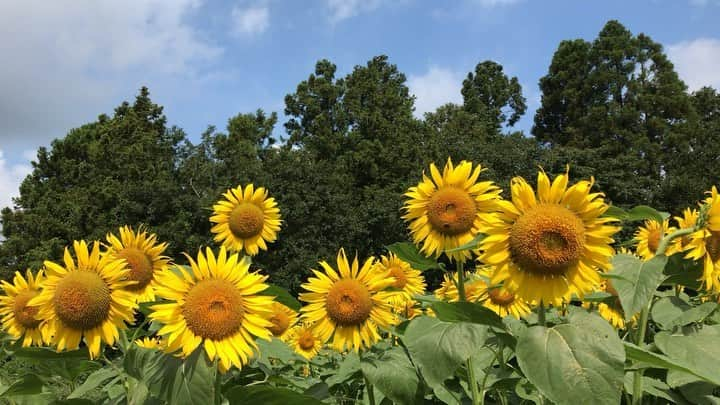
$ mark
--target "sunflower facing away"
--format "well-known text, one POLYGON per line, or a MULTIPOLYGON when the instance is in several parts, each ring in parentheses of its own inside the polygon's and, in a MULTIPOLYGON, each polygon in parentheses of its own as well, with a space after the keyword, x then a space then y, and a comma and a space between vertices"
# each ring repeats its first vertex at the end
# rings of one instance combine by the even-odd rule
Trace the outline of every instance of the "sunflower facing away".
POLYGON ((48 323, 37 319, 38 308, 27 305, 30 300, 39 294, 45 278, 42 269, 35 276, 28 268, 25 279, 20 272, 16 272, 12 284, 3 280, 1 285, 6 295, 0 296, 0 314, 3 328, 15 339, 22 339, 22 346, 41 345, 50 341, 51 333, 48 323))
POLYGON ((272 335, 284 341, 288 338, 288 334, 297 321, 298 313, 280 302, 273 302, 271 309, 271 313, 268 319, 273 325, 269 328, 272 334, 272 335))
POLYGON ((377 327, 388 327, 396 323, 397 319, 391 311, 391 305, 387 302, 390 293, 382 291, 395 283, 395 279, 389 276, 389 272, 384 273, 373 271, 373 258, 367 259, 361 267, 356 256, 350 265, 343 249, 340 249, 337 258, 337 271, 326 262, 319 262, 325 273, 313 269, 314 276, 301 286, 308 292, 300 294, 299 299, 307 304, 301 310, 304 319, 315 324, 315 330, 324 342, 331 338, 333 349, 342 352, 348 347, 357 351, 361 348, 367 348, 380 339, 377 327))
MULTIPOLYGON (((486 295, 487 289, 487 283, 480 275, 466 271, 464 281, 464 286, 466 301, 473 302, 478 302, 486 295)), ((436 298, 449 302, 459 302, 459 292, 457 286, 458 280, 457 273, 445 273, 440 287, 435 290, 434 294, 436 298)))
POLYGON ((480 224, 480 213, 494 211, 496 207, 495 202, 499 197, 501 190, 490 181, 476 182, 482 170, 480 164, 473 169, 472 163, 462 160, 455 168, 449 158, 441 174, 434 164, 430 165, 431 179, 423 173, 423 181, 416 186, 410 188, 405 195, 408 199, 404 205, 405 214, 402 218, 410 223, 409 227, 414 243, 420 247, 421 252, 429 256, 438 257, 445 252, 451 260, 464 261, 472 256, 470 250, 448 253, 446 251, 463 245, 471 241, 477 235, 480 224))
MULTIPOLYGON (((662 224, 654 220, 646 220, 643 226, 638 228, 635 234, 635 238, 637 242, 636 252, 645 262, 653 258, 659 246, 661 240, 666 236, 677 229, 669 226, 669 220, 665 219, 662 224)), ((674 245, 670 245, 665 253, 666 257, 672 255, 675 251, 674 245)))
POLYGON ((47 260, 44 264, 47 272, 41 293, 30 300, 29 305, 38 307, 38 317, 48 321, 53 332, 52 343, 57 346, 57 351, 77 349, 83 336, 87 345, 91 359, 97 358, 100 352, 101 341, 112 346, 119 337, 118 329, 126 329, 125 322, 132 322, 137 304, 133 293, 125 289, 134 282, 127 280, 129 272, 124 261, 107 254, 100 254, 100 243, 96 241, 90 250, 85 241, 75 241, 72 246, 78 263, 73 260, 68 248, 64 251, 64 266, 47 260))
MULTIPOLYGON (((608 279, 601 282, 600 290, 608 293, 613 296, 609 303, 601 302, 597 304, 597 308, 599 315, 610 323, 615 329, 624 329, 626 324, 625 321, 623 308, 619 300, 617 292, 612 285, 610 280, 608 279)), ((590 308, 593 304, 585 302, 581 305, 585 308, 590 308)))
POLYGON ((483 223, 480 231, 487 235, 480 247, 483 252, 479 258, 482 262, 496 267, 491 284, 501 284, 521 299, 533 304, 539 303, 560 305, 574 293, 581 297, 600 284, 599 270, 606 270, 614 250, 610 245, 613 241, 612 236, 620 228, 608 224, 618 221, 614 218, 601 216, 608 208, 601 193, 590 193, 594 180, 579 182, 568 188, 568 173, 557 176, 551 184, 547 175, 541 171, 538 176, 537 198, 533 190, 523 178, 517 177, 511 181, 511 201, 499 201, 500 212, 482 215, 483 223))
POLYGON ((389 276, 394 278, 395 282, 390 286, 396 289, 395 294, 389 295, 389 303, 394 306, 399 305, 411 300, 414 295, 423 295, 426 285, 424 278, 419 271, 414 269, 406 262, 398 258, 392 251, 388 256, 381 256, 380 260, 375 264, 375 271, 385 274, 389 272, 389 276))
POLYGON ((323 339, 318 334, 312 323, 306 322, 301 322, 290 330, 288 337, 288 344, 294 351, 303 357, 308 360, 312 359, 319 351, 323 345, 323 339))
POLYGON ((110 245, 108 251, 116 257, 125 260, 130 270, 128 279, 137 282, 125 288, 136 294, 138 302, 155 301, 154 286, 155 275, 166 268, 169 261, 169 257, 161 256, 167 247, 167 243, 157 243, 155 234, 149 234, 141 228, 136 234, 130 226, 124 226, 119 229, 120 239, 112 234, 108 234, 106 238, 110 245))
MULTIPOLYGON (((678 229, 694 228, 697 222, 699 215, 699 213, 697 209, 686 208, 683 212, 682 217, 676 216, 674 218, 677 224, 678 229)), ((671 247, 674 253, 686 251, 692 236, 686 235, 681 237, 676 238, 671 241, 671 247)))
POLYGON ((221 247, 217 257, 209 247, 204 254, 198 251, 197 262, 187 255, 190 265, 189 271, 183 266, 175 266, 173 271, 159 273, 156 295, 171 302, 151 306, 149 318, 164 325, 156 332, 165 339, 167 352, 181 351, 181 356, 186 357, 202 345, 210 360, 219 359, 221 370, 228 370, 232 365, 240 368, 248 362, 257 346, 254 341, 256 337, 269 340, 272 335, 270 328, 274 325, 268 320, 274 297, 257 295, 268 287, 264 282, 267 276, 249 272, 250 260, 245 257, 241 260, 238 254, 228 255, 225 248, 221 247))
POLYGON ((214 240, 220 243, 228 250, 237 252, 244 251, 251 256, 257 255, 260 249, 267 250, 266 243, 275 241, 281 224, 280 211, 274 198, 268 196, 267 190, 262 187, 255 189, 253 184, 249 184, 243 189, 242 185, 236 188, 227 190, 224 194, 225 199, 217 202, 213 207, 214 215, 210 217, 210 221, 215 224, 211 230, 215 235, 214 240))
POLYGON ((690 239, 686 247, 687 251, 686 257, 695 260, 702 260, 703 264, 703 281, 706 289, 713 293, 720 293, 720 196, 715 186, 713 186, 708 197, 704 200, 707 207, 707 220, 704 227, 690 234, 690 239))

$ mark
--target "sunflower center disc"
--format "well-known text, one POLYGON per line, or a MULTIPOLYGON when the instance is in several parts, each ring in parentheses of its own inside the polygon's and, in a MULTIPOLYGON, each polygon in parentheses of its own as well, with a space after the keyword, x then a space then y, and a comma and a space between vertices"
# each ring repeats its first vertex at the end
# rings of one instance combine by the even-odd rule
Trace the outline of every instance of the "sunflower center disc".
POLYGON ((269 329, 274 336, 279 337, 288 329, 290 321, 289 316, 281 310, 277 310, 269 320, 273 325, 269 329))
POLYGON ((55 312, 60 320, 66 325, 74 329, 87 330, 98 326, 108 318, 111 302, 111 291, 106 283, 99 274, 91 271, 72 271, 60 280, 57 285, 53 301, 55 312))
POLYGON ((407 284, 408 280, 403 269, 397 266, 392 266, 390 270, 389 276, 394 277, 396 281, 392 286, 395 288, 400 289, 404 288, 407 284))
POLYGON ((661 231, 660 227, 656 229, 651 229, 648 234, 648 248, 651 253, 655 253, 657 250, 662 237, 661 231))
POLYGON ((705 240, 705 246, 708 253, 713 262, 719 261, 720 257, 720 232, 716 231, 711 231, 711 236, 705 240))
POLYGON ((244 309, 242 297, 237 288, 226 280, 211 279, 201 281, 188 291, 185 303, 182 309, 182 313, 189 328, 194 334, 203 338, 214 340, 220 340, 233 335, 240 329, 244 316, 244 309))
POLYGON ((149 256, 139 249, 134 247, 127 247, 118 252, 117 256, 126 260, 130 270, 128 280, 137 281, 137 284, 131 285, 126 287, 127 290, 139 290, 147 286, 153 280, 153 263, 149 256))
POLYGON ((568 209, 556 204, 543 204, 529 210, 520 216, 512 226, 510 232, 509 243, 512 260, 524 271, 543 276, 552 275, 562 275, 571 267, 577 263, 582 254, 585 243, 584 224, 580 218, 568 209))
POLYGON ((31 291, 28 290, 18 293, 14 300, 13 313, 17 322, 21 324, 24 328, 33 329, 39 325, 41 321, 36 319, 35 316, 38 312, 38 308, 27 306, 28 301, 37 295, 38 291, 31 291))
POLYGON ((499 306, 507 306, 513 303, 515 299, 515 295, 505 290, 501 290, 500 288, 494 288, 488 291, 489 298, 493 303, 499 306))
POLYGON ((261 208, 253 204, 245 202, 243 202, 234 208, 229 217, 229 226, 230 230, 236 237, 246 239, 259 235, 263 229, 264 221, 264 214, 261 208))
POLYGON ((369 318, 372 307, 372 302, 369 290, 357 280, 353 279, 341 279, 334 283, 328 293, 327 298, 326 308, 328 315, 332 321, 342 326, 354 326, 362 324, 365 320, 369 318))
POLYGON ((452 187, 438 189, 431 197, 427 207, 429 221, 435 230, 446 235, 458 235, 470 231, 477 213, 476 203, 466 191, 452 187))
POLYGON ((312 333, 312 332, 308 330, 304 330, 298 339, 298 343, 299 347, 303 350, 309 350, 313 348, 315 343, 315 338, 312 333))

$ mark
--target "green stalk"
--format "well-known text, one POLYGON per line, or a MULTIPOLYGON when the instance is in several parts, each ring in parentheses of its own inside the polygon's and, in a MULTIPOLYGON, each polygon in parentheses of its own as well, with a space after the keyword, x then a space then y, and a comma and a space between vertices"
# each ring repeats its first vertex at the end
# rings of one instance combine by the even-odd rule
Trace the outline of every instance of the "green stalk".
POLYGON ((367 377, 363 376, 365 383, 366 390, 368 394, 368 400, 370 405, 376 405, 374 395, 374 388, 367 378, 367 377))
POLYGON ((463 262, 457 260, 456 265, 456 270, 458 277, 458 282, 457 284, 459 296, 459 301, 462 302, 466 301, 465 286, 464 273, 464 269, 463 262))
MULTIPOLYGON (((471 356, 466 362, 468 377, 468 382, 471 390, 472 402, 473 405, 480 405, 482 400, 479 392, 472 360, 471 356)), ((464 274, 464 263, 458 260, 456 263, 456 269, 458 276, 458 284, 457 284, 460 302, 467 302, 465 291, 464 274)))
POLYGON ((541 326, 545 327, 546 325, 546 316, 544 304, 542 300, 541 299, 538 309, 538 322, 541 326))

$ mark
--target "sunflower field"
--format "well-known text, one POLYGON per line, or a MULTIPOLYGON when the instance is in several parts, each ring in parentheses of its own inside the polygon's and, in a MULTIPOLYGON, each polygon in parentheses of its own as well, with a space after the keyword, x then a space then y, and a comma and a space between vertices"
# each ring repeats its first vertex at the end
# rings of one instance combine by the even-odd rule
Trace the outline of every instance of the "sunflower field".
POLYGON ((230 188, 215 202, 209 219, 215 244, 183 257, 166 257, 167 244, 144 228, 124 226, 100 241, 76 241, 65 249, 62 262, 46 261, 42 268, 16 273, 12 282, 2 281, 1 309, 5 366, 22 372, 4 372, 0 396, 7 403, 109 404, 441 404, 566 404, 717 403, 720 384, 720 314, 717 310, 720 290, 720 195, 714 186, 699 204, 674 217, 644 205, 626 211, 608 204, 592 178, 570 182, 570 168, 552 178, 540 168, 535 183, 515 176, 506 190, 484 175, 485 168, 465 160, 455 164, 449 158, 443 168, 432 164, 404 194, 401 211, 413 241, 392 243, 381 257, 360 257, 340 247, 337 256, 318 263, 296 297, 280 287, 251 259, 261 251, 270 251, 283 229, 282 209, 268 189, 250 184, 230 188), (621 239, 623 225, 641 224, 626 241, 621 239), (427 274, 439 274, 441 279, 425 280, 427 274))

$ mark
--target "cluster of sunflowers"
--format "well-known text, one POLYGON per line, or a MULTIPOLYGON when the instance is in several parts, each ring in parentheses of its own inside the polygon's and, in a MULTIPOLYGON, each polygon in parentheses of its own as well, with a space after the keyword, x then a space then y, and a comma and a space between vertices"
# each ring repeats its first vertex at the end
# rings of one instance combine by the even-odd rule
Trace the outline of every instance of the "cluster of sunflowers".
MULTIPOLYGON (((74 257, 66 247, 63 264, 47 261, 35 275, 29 269, 25 278, 18 271, 12 283, 1 283, 6 295, 0 298, 0 314, 5 330, 24 345, 52 345, 59 351, 77 349, 83 338, 92 359, 101 355, 101 344, 114 345, 119 338, 119 332, 135 321, 139 303, 150 303, 147 320, 157 324, 155 336, 136 341, 138 345, 185 357, 201 347, 223 370, 246 365, 258 350, 256 339, 280 338, 306 359, 312 359, 326 344, 338 351, 366 349, 381 339, 382 331, 424 312, 416 298, 425 294, 426 284, 420 272, 394 254, 351 261, 340 248, 335 267, 324 261, 302 287, 300 314, 268 295, 267 276, 250 269, 250 258, 276 239, 281 226, 280 210, 265 188, 249 185, 228 190, 210 218, 219 250, 200 251, 195 258, 186 255, 188 266, 174 264, 163 254, 168 246, 142 228, 136 231, 126 226, 119 229, 120 238, 110 233, 105 243, 77 241, 73 244, 74 257)), ((463 160, 456 167, 449 158, 442 172, 432 163, 429 175, 405 194, 404 215, 414 242, 424 255, 437 258, 443 254, 458 267, 454 273, 446 273, 434 296, 445 301, 468 301, 484 305, 502 316, 525 317, 533 307, 562 306, 600 289, 617 296, 609 279, 603 277, 615 252, 613 235, 620 230, 618 219, 606 214, 609 208, 602 193, 592 191, 593 178, 569 185, 567 171, 551 180, 542 170, 538 174, 536 191, 521 177, 511 180, 509 201, 502 198, 500 189, 491 181, 478 181, 482 167, 463 160), (474 272, 463 269, 468 260, 476 262, 474 272)), ((703 285, 712 293, 720 292, 720 197, 713 187, 701 210, 686 209, 676 226, 649 220, 636 232, 637 254, 647 261, 660 252, 667 255, 684 252, 686 258, 703 261, 703 285)), ((624 326, 621 306, 599 303, 599 313, 619 329, 624 326)))

